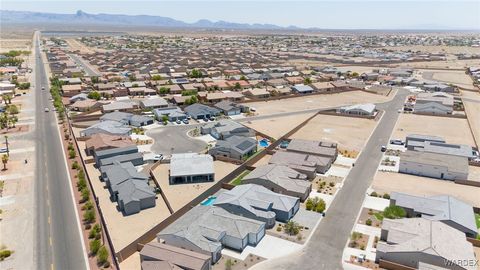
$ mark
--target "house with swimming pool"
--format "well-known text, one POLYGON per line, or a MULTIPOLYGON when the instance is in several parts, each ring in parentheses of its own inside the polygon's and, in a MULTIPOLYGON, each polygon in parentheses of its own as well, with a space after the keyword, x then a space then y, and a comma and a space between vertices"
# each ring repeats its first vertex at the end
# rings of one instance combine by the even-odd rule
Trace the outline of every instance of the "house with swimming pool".
POLYGON ((273 192, 263 186, 252 184, 246 184, 237 186, 230 190, 222 193, 213 201, 213 205, 224 209, 231 213, 261 221, 266 223, 266 228, 272 228, 275 224, 275 220, 282 222, 286 222, 292 218, 297 212, 300 206, 300 202, 299 198, 273 192))
POLYGON ((216 263, 221 257, 221 251, 223 247, 235 250, 240 252, 249 245, 256 246, 265 235, 265 223, 260 221, 232 214, 220 207, 201 205, 197 205, 163 230, 157 236, 157 240, 162 243, 184 249, 208 255, 212 257, 212 263, 216 263))
POLYGON ((257 143, 256 139, 249 137, 236 136, 232 136, 222 140, 217 140, 216 145, 208 151, 213 156, 221 156, 239 160, 244 160, 254 154, 257 150, 257 143))

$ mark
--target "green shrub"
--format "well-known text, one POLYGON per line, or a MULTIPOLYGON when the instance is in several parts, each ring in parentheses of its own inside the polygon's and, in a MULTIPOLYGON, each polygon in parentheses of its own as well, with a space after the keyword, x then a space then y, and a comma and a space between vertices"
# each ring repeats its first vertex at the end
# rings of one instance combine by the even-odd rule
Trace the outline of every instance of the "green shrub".
POLYGON ((95 255, 99 251, 101 244, 99 240, 91 240, 89 246, 90 246, 90 250, 91 254, 95 255))
POLYGON ((0 261, 2 261, 6 258, 10 257, 13 252, 14 251, 8 250, 1 250, 0 253, 0 261))
POLYGON ((366 223, 367 226, 371 226, 372 224, 372 220, 371 219, 367 219, 365 223, 366 223))
POLYGON ((378 194, 374 191, 369 195, 373 197, 378 197, 378 194))
POLYGON ((384 208, 386 209, 383 212, 383 216, 386 218, 393 219, 402 218, 406 216, 406 212, 405 211, 402 207, 394 205, 384 208))
POLYGON ((85 204, 82 206, 82 210, 88 210, 93 209, 93 202, 92 204, 91 200, 87 200, 85 204))
POLYGON ((89 192, 88 188, 85 187, 81 189, 81 199, 82 203, 88 201, 89 199, 90 192, 89 192))
POLYGON ((83 216, 84 219, 86 223, 91 223, 95 222, 96 218, 95 213, 96 212, 92 209, 88 210, 86 210, 83 216))
POLYGON ((386 192, 383 196, 384 199, 390 199, 390 195, 387 193, 386 192))
POLYGON ((97 256, 97 260, 100 265, 104 265, 108 260, 109 255, 108 250, 104 247, 106 246, 101 246, 99 250, 98 251, 97 256))
POLYGON ((76 161, 75 160, 72 164, 72 169, 74 169, 78 170, 80 167, 79 163, 76 161))
POLYGON ((84 180, 86 179, 82 179, 78 178, 80 179, 77 182, 77 187, 79 191, 80 189, 80 191, 84 189, 86 189, 87 185, 86 181, 84 180))
POLYGON ((308 198, 305 204, 306 206, 306 210, 310 210, 309 211, 313 209, 314 205, 313 204, 313 200, 310 198, 308 198))
POLYGON ((326 208, 326 204, 324 200, 323 199, 319 199, 319 200, 315 208, 315 211, 321 213, 323 213, 324 212, 326 208))
POLYGON ((72 159, 76 157, 76 153, 74 149, 70 149, 72 150, 69 150, 69 158, 72 159))

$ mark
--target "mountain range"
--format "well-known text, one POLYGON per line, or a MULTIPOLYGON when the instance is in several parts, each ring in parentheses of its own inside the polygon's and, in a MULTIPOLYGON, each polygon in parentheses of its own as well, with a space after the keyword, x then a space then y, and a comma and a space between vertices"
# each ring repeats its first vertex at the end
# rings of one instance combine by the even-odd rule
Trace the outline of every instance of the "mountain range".
POLYGON ((80 10, 73 14, 66 14, 48 13, 24 11, 18 11, 0 10, 0 23, 7 23, 25 24, 30 23, 66 24, 73 25, 78 24, 103 25, 150 26, 176 28, 203 28, 226 29, 250 29, 281 30, 290 29, 292 30, 301 29, 295 26, 283 27, 271 24, 256 24, 238 23, 223 21, 218 21, 214 22, 209 20, 203 19, 193 23, 189 23, 167 17, 144 15, 128 15, 106 14, 102 13, 98 14, 90 14, 80 10))

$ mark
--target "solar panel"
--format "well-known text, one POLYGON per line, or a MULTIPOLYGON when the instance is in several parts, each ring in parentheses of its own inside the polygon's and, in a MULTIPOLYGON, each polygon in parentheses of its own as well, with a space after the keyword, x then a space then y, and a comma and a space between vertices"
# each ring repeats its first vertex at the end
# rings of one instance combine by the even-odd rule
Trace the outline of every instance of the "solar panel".
POLYGON ((240 150, 245 150, 249 148, 253 145, 254 145, 254 143, 250 141, 244 141, 238 145, 237 144, 237 148, 242 149, 240 150))

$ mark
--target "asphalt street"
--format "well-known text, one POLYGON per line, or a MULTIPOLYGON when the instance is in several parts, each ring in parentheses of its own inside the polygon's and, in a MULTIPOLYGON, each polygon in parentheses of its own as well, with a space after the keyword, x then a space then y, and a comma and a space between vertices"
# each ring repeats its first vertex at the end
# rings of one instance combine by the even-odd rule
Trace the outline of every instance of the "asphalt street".
POLYGON ((384 114, 368 141, 349 174, 345 180, 343 186, 339 191, 329 208, 327 214, 314 232, 310 240, 304 248, 299 252, 274 260, 267 261, 263 264, 259 264, 255 269, 292 269, 311 270, 326 269, 330 270, 337 269, 342 269, 342 254, 364 200, 366 192, 374 177, 382 156, 380 149, 382 145, 387 145, 389 139, 397 121, 399 115, 398 111, 403 105, 408 92, 404 90, 399 90, 396 95, 391 101, 381 104, 376 104, 379 109, 385 110, 384 114))
POLYGON ((43 62, 40 57, 39 38, 34 41, 36 56, 35 80, 36 102, 36 157, 37 163, 35 175, 36 179, 35 190, 35 197, 36 213, 35 217, 36 241, 35 256, 37 269, 68 269, 75 270, 87 269, 86 259, 78 224, 69 179, 55 117, 51 103, 48 99, 50 95, 48 89, 48 80, 43 62), (46 107, 50 107, 50 112, 43 112, 46 107), (45 86, 45 90, 40 89, 45 86))
POLYGON ((87 76, 101 76, 101 74, 97 71, 89 64, 84 61, 81 57, 75 54, 69 54, 69 55, 77 64, 81 66, 84 71, 86 72, 87 76))

